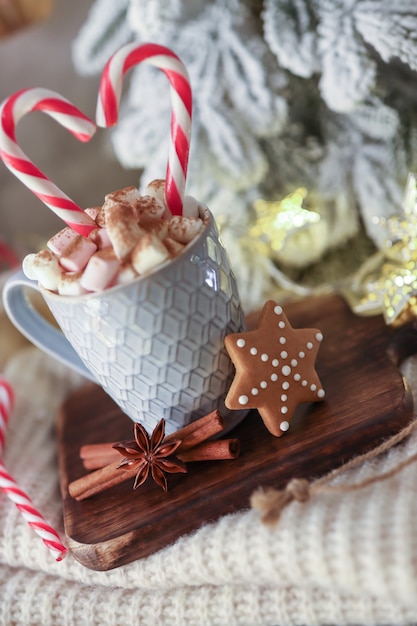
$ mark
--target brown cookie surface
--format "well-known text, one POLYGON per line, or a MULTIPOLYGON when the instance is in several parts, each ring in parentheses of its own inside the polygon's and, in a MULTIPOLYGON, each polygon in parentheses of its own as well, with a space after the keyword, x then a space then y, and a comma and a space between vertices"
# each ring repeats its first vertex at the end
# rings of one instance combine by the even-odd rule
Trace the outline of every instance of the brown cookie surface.
POLYGON ((260 318, 258 328, 253 331, 231 334, 225 337, 225 346, 236 368, 236 373, 225 402, 228 409, 257 408, 268 430, 275 436, 281 436, 289 427, 289 422, 296 407, 300 403, 323 400, 325 394, 315 369, 315 362, 320 343, 324 337, 318 329, 294 329, 290 324, 281 306, 271 300, 265 303, 260 318))

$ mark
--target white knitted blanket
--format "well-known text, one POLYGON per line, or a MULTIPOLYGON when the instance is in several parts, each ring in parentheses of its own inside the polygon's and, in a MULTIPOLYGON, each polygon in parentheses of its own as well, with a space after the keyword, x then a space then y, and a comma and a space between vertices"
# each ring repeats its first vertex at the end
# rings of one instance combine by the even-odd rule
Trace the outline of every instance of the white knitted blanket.
MULTIPOLYGON (((0 626, 52 625, 81 626, 133 625, 148 626, 254 626, 375 624, 398 625, 417 623, 417 464, 412 464, 392 478, 356 492, 316 496, 306 504, 292 503, 285 509, 278 525, 274 529, 265 528, 254 510, 245 510, 203 527, 152 556, 108 572, 92 571, 79 564, 70 554, 59 564, 8 499, 0 492, 0 626)), ((33 347, 20 347, 7 360, 2 371, 15 388, 16 402, 7 437, 5 460, 8 469, 49 522, 62 533, 61 510, 54 428, 56 411, 63 399, 81 380, 33 347)), ((415 451, 417 439, 415 435, 383 457, 339 478, 341 482, 357 481, 390 468, 415 451)), ((405 372, 411 383, 417 382, 417 364, 409 360, 405 372)), ((0 354, 7 342, 0 324, 0 354)))

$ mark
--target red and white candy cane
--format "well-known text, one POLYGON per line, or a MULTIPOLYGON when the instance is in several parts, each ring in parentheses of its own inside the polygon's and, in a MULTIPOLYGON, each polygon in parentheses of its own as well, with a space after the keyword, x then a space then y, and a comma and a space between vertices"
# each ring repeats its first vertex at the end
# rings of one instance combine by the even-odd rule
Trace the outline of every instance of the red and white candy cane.
POLYGON ((39 170, 20 148, 16 141, 16 125, 23 116, 32 111, 41 111, 52 117, 81 141, 88 141, 96 131, 96 125, 76 107, 65 98, 53 91, 41 88, 28 88, 20 91, 11 96, 0 105, 0 157, 12 173, 69 226, 79 234, 86 236, 97 226, 93 220, 76 204, 39 170))
POLYGON ((0 488, 16 506, 28 523, 41 538, 45 544, 56 557, 56 561, 62 561, 68 549, 62 544, 59 536, 55 530, 47 523, 42 515, 35 509, 31 500, 18 486, 16 482, 8 472, 4 464, 1 460, 5 444, 7 426, 8 420, 13 404, 13 391, 9 383, 0 375, 0 488))
POLYGON ((165 193, 166 202, 173 215, 181 215, 188 165, 191 129, 192 103, 192 94, 187 70, 178 56, 170 49, 160 45, 148 43, 142 44, 133 43, 124 46, 113 55, 104 68, 101 80, 96 119, 98 126, 107 127, 114 125, 117 121, 122 90, 123 77, 132 66, 142 63, 153 65, 165 73, 170 83, 172 108, 171 117, 171 137, 166 174, 165 193))

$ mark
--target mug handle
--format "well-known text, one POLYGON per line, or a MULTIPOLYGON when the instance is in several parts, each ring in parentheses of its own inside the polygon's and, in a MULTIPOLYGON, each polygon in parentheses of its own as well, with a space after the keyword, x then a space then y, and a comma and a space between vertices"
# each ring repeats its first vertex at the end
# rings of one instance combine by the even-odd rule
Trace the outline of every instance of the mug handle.
POLYGON ((39 348, 56 359, 62 362, 83 376, 96 383, 98 382, 83 363, 78 355, 61 331, 57 329, 36 311, 25 291, 28 287, 42 293, 36 281, 28 279, 21 269, 6 281, 3 290, 3 301, 6 313, 11 321, 21 333, 39 348))

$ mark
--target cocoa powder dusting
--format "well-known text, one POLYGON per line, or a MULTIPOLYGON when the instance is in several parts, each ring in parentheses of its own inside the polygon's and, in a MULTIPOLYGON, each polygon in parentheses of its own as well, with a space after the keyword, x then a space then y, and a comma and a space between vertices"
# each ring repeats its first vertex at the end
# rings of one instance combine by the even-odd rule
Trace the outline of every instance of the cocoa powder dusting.
POLYGON ((143 237, 140 238, 136 245, 133 253, 132 256, 133 258, 133 254, 141 253, 152 247, 152 244, 154 240, 154 236, 150 233, 146 233, 143 237))
POLYGON ((110 193, 105 196, 105 201, 112 201, 116 203, 121 203, 125 200, 127 195, 134 195, 138 193, 137 187, 132 186, 127 187, 110 193))
POLYGON ((105 227, 106 223, 106 216, 105 212, 103 208, 101 208, 97 215, 95 219, 96 223, 99 227, 105 227))
POLYGON ((157 192, 162 189, 164 190, 165 188, 165 180, 163 179, 156 179, 149 183, 147 187, 149 189, 155 190, 153 191, 157 192))
POLYGON ((118 239, 129 241, 132 237, 138 237, 141 233, 135 218, 134 210, 131 206, 123 203, 118 203, 108 207, 106 211, 106 225, 109 231, 118 233, 118 239))
POLYGON ((68 272, 63 274, 63 276, 61 280, 63 280, 68 283, 75 283, 79 281, 81 277, 83 272, 81 271, 79 272, 74 272, 72 273, 68 272))
POLYGON ((117 260, 117 258, 115 254, 113 249, 110 247, 97 251, 94 256, 96 256, 95 257, 105 261, 108 260, 117 260))
POLYGON ((77 250, 83 246, 84 239, 81 235, 77 235, 77 236, 73 238, 65 248, 63 251, 63 256, 68 257, 75 253, 76 253, 77 250))
POLYGON ((162 242, 167 250, 170 256, 170 258, 174 258, 180 254, 184 248, 185 246, 168 237, 166 237, 162 242))
POLYGON ((43 261, 50 261, 54 259, 55 255, 48 249, 44 249, 42 250, 36 254, 36 258, 34 259, 34 263, 36 264, 38 260, 43 261))

